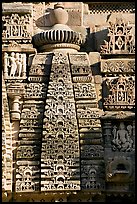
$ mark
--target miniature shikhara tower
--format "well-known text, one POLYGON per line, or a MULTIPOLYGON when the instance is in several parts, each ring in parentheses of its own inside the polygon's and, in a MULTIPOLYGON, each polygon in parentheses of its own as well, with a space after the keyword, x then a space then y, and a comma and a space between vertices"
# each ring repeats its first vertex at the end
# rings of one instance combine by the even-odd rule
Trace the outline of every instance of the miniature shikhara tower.
POLYGON ((36 48, 38 53, 34 58, 31 66, 29 70, 29 82, 26 86, 26 93, 21 116, 19 137, 20 141, 17 151, 16 187, 16 192, 41 191, 57 191, 80 190, 80 132, 87 131, 89 129, 84 127, 84 122, 80 115, 77 118, 78 112, 87 103, 88 107, 92 106, 94 111, 97 106, 96 95, 94 85, 91 83, 92 79, 92 75, 88 57, 86 53, 77 53, 83 40, 81 34, 73 31, 66 25, 68 18, 68 14, 64 9, 62 4, 60 2, 54 6, 54 10, 50 14, 50 19, 53 24, 52 28, 50 30, 44 31, 33 36, 33 43, 36 48))
MULTIPOLYGON (((135 164, 135 70, 135 49, 133 32, 131 32, 132 26, 124 20, 123 16, 116 13, 115 19, 113 14, 104 14, 104 18, 113 19, 108 27, 108 35, 105 36, 104 27, 96 28, 88 20, 92 20, 99 16, 98 10, 94 11, 93 2, 87 3, 93 6, 87 9, 86 5, 82 2, 78 3, 73 2, 57 3, 48 3, 52 8, 47 6, 42 7, 45 3, 37 4, 33 3, 14 2, 9 5, 5 3, 3 11, 4 12, 3 19, 4 24, 3 37, 3 44, 2 113, 2 180, 3 196, 4 200, 12 201, 39 202, 65 202, 78 201, 91 202, 118 200, 130 199, 134 193, 135 164), (73 18, 81 21, 80 26, 79 23, 72 22, 73 18), (97 36, 101 36, 102 43, 105 37, 104 45, 103 46, 97 36), (14 10, 14 5, 19 5, 14 10), (37 10, 41 7, 41 11, 37 10)), ((100 12, 104 12, 105 3, 99 4, 94 5, 100 8, 100 12)), ((102 26, 102 21, 98 23, 102 26)))

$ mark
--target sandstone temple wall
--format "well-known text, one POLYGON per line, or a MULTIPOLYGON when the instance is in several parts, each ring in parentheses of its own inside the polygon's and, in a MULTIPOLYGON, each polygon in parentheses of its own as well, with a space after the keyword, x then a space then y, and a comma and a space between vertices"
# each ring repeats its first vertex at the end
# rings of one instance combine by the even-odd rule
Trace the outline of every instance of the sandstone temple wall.
POLYGON ((4 2, 2 6, 2 202, 112 202, 134 202, 135 192, 135 6, 134 2, 12 2, 8 3, 4 2))

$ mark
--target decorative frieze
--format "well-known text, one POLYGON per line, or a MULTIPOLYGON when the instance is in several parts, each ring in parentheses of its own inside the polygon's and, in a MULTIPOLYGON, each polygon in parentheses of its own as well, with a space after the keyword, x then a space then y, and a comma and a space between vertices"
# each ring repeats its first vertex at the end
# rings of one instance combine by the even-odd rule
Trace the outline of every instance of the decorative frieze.
POLYGON ((85 99, 96 99, 96 94, 94 90, 94 86, 92 84, 88 83, 76 83, 78 84, 74 84, 75 98, 78 99, 82 99, 80 98, 85 99))
POLYGON ((101 59, 101 72, 104 73, 108 74, 117 73, 135 73, 135 60, 133 59, 124 59, 120 58, 122 59, 101 59))
POLYGON ((103 145, 95 145, 91 144, 93 145, 82 145, 81 150, 81 159, 100 159, 102 158, 103 160, 104 154, 104 150, 102 146, 103 145))
POLYGON ((17 43, 31 43, 31 35, 29 31, 28 33, 29 27, 30 26, 31 26, 30 22, 31 14, 27 13, 25 14, 14 13, 5 15, 2 16, 2 21, 4 22, 4 26, 2 36, 3 42, 8 43, 12 41, 12 40, 16 40, 17 43))

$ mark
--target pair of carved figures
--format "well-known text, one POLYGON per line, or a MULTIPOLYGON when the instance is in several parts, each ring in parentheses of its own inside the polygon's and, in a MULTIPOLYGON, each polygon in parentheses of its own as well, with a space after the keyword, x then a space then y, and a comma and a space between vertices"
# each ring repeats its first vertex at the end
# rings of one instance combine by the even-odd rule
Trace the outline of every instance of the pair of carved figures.
POLYGON ((120 122, 119 128, 117 131, 117 126, 115 125, 114 124, 112 132, 114 137, 112 141, 113 145, 113 150, 117 149, 123 151, 131 151, 132 146, 133 142, 132 138, 131 140, 132 132, 132 126, 130 125, 127 126, 127 130, 125 127, 125 126, 124 122, 120 122))
POLYGON ((19 53, 16 53, 12 52, 10 58, 9 56, 9 61, 11 68, 10 72, 10 76, 13 76, 14 77, 17 71, 19 77, 20 75, 21 77, 22 68, 22 64, 21 59, 19 55, 19 53))

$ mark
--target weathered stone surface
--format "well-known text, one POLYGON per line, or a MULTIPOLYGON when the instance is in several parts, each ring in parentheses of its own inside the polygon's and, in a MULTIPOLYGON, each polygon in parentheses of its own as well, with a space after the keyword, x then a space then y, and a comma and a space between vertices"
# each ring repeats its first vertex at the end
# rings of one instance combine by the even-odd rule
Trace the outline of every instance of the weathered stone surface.
POLYGON ((135 190, 135 69, 135 7, 134 2, 41 2, 3 2, 2 7, 2 29, 2 114, 2 200, 10 202, 95 202, 124 201, 134 202, 135 190))

